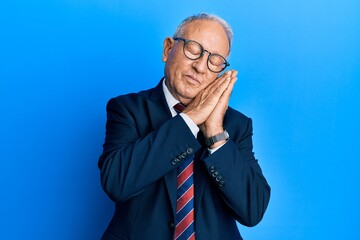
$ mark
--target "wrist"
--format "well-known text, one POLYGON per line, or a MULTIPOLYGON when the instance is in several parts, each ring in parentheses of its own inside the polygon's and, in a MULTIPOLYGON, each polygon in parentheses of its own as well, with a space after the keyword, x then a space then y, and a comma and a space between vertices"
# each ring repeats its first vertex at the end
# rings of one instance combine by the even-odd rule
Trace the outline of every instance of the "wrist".
POLYGON ((209 138, 221 133, 225 131, 224 130, 223 126, 211 127, 207 127, 203 125, 201 125, 199 126, 205 138, 209 138))
POLYGON ((212 150, 217 148, 223 145, 228 141, 226 140, 222 140, 220 141, 215 143, 208 147, 208 149, 212 150))
POLYGON ((210 137, 205 137, 205 144, 208 148, 212 149, 217 147, 223 144, 229 139, 229 135, 227 131, 225 130, 223 130, 223 131, 210 137))

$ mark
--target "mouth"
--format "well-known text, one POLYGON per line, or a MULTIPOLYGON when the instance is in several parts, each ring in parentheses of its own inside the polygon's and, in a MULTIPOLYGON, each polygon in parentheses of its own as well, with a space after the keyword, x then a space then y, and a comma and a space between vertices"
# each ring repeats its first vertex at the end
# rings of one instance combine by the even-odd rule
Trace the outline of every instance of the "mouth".
POLYGON ((197 78, 192 75, 188 74, 186 74, 185 77, 188 82, 192 84, 200 85, 201 83, 197 78))

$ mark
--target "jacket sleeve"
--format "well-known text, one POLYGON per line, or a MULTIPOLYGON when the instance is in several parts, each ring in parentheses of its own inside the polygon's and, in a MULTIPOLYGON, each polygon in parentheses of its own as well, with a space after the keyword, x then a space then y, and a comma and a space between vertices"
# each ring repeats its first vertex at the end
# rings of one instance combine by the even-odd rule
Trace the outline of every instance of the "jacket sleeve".
POLYGON ((202 158, 206 166, 208 173, 218 187, 219 193, 226 204, 233 213, 234 217, 242 224, 248 226, 253 226, 260 222, 268 205, 270 194, 270 188, 253 153, 252 134, 252 122, 250 118, 244 117, 240 124, 238 123, 234 126, 227 125, 230 138, 227 143, 214 153, 210 155, 204 154, 202 158))
POLYGON ((123 100, 116 98, 109 101, 107 105, 107 112, 106 135, 105 142, 103 146, 103 152, 99 159, 98 165, 101 173, 101 183, 104 190, 111 199, 116 202, 123 202, 145 190, 147 186, 155 182, 171 170, 177 167, 180 162, 196 152, 201 147, 181 117, 177 116, 169 119, 162 124, 159 128, 151 130, 148 117, 145 113, 137 113, 133 106, 130 108, 128 103, 124 104, 123 100))

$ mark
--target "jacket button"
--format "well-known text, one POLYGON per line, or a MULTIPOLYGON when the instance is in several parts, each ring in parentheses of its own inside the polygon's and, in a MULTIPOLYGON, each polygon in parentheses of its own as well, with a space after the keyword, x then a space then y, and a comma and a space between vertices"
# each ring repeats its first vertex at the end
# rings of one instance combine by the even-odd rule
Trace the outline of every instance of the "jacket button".
POLYGON ((175 230, 175 226, 173 222, 169 222, 168 225, 169 228, 173 230, 174 228, 175 230))
POLYGON ((220 182, 222 179, 222 177, 220 176, 216 176, 215 180, 218 182, 220 182))
POLYGON ((186 151, 188 155, 192 154, 193 152, 193 148, 189 147, 186 151))
POLYGON ((212 166, 209 168, 209 170, 211 173, 215 172, 215 168, 216 167, 212 166))
POLYGON ((223 181, 221 181, 218 183, 219 187, 223 187, 225 184, 225 182, 223 181))
POLYGON ((173 159, 172 159, 171 163, 174 165, 178 164, 181 160, 177 157, 173 159))

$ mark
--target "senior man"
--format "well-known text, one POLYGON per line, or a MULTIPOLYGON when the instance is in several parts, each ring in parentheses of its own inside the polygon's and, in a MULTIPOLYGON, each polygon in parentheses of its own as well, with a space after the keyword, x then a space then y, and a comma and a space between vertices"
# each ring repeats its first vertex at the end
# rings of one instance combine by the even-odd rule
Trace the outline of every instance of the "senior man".
POLYGON ((106 135, 103 153, 99 160, 102 188, 115 203, 115 213, 107 229, 102 237, 103 240, 128 239, 174 239, 219 240, 242 239, 235 221, 247 226, 254 226, 262 219, 270 198, 270 188, 253 153, 252 134, 252 120, 228 105, 232 90, 237 79, 237 71, 231 70, 224 72, 229 65, 227 58, 231 52, 232 30, 224 20, 216 16, 203 13, 186 18, 178 27, 173 37, 169 37, 164 40, 162 59, 165 63, 165 76, 155 88, 114 98, 108 102, 107 109, 106 135))

